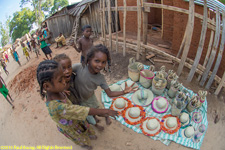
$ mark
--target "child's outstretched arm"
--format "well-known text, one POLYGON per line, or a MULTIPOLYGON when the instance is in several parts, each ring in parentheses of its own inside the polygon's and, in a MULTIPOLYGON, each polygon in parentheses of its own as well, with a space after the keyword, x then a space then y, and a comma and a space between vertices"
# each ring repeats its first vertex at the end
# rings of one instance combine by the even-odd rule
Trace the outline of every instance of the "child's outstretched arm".
POLYGON ((138 88, 139 87, 134 87, 132 86, 136 83, 134 83, 129 87, 128 88, 126 81, 125 83, 125 89, 122 91, 111 91, 110 88, 106 89, 105 90, 106 94, 110 97, 115 97, 119 96, 132 92, 136 91, 138 88))
POLYGON ((90 108, 88 115, 99 115, 97 116, 105 117, 110 116, 116 118, 114 117, 118 116, 118 112, 113 110, 107 109, 100 109, 90 108))
POLYGON ((78 48, 74 42, 73 45, 72 45, 76 51, 80 53, 81 51, 81 42, 79 38, 78 43, 78 48))

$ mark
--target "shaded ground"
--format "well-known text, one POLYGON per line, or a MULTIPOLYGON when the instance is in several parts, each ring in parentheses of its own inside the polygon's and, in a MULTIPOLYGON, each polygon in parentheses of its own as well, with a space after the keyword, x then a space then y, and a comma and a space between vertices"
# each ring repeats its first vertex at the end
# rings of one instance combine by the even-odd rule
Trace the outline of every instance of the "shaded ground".
MULTIPOLYGON (((25 58, 22 54, 20 49, 18 50, 21 54, 22 67, 18 67, 18 64, 10 58, 11 62, 7 64, 10 74, 7 78, 2 72, 3 77, 8 84, 12 83, 10 92, 15 101, 15 110, 12 110, 9 104, 4 99, 2 95, 0 95, 1 104, 0 107, 0 146, 9 145, 11 146, 16 145, 21 146, 19 145, 33 146, 44 145, 73 146, 73 150, 79 150, 83 149, 76 145, 58 132, 55 124, 51 119, 48 113, 44 102, 37 91, 39 90, 36 79, 36 75, 34 72, 35 68, 39 62, 43 60, 43 52, 41 58, 37 59, 33 53, 31 55, 32 60, 27 63, 25 58)), ((132 130, 127 128, 114 120, 110 126, 106 126, 103 118, 101 118, 101 124, 105 127, 105 131, 101 132, 97 131, 98 139, 92 143, 95 150, 159 150, 157 149, 166 150, 180 149, 183 150, 189 149, 173 142, 172 142, 170 146, 166 146, 159 141, 155 141, 148 137, 142 134, 138 134, 132 130)), ((208 115, 209 127, 202 145, 201 149, 206 150, 224 150, 225 145, 224 141, 225 137, 225 131, 224 127, 225 119, 225 109, 224 91, 217 97, 210 93, 207 98, 208 104, 208 115), (219 114, 220 118, 219 122, 215 125, 214 120, 216 114, 219 114)), ((126 57, 123 57, 121 51, 111 53, 112 57, 112 73, 105 73, 108 84, 113 83, 128 77, 127 70, 128 61, 130 57, 135 57, 135 53, 132 51, 127 51, 126 57)), ((57 49, 53 48, 57 45, 52 45, 51 48, 53 51, 53 56, 60 53, 65 53, 71 57, 73 63, 76 63, 80 61, 80 54, 75 51, 72 47, 68 46, 57 49)), ((195 78, 191 83, 187 83, 186 80, 188 70, 185 70, 179 80, 186 87, 187 87, 195 92, 202 88, 198 86, 195 78)), ((165 65, 167 71, 172 68, 176 70, 171 64, 167 64, 155 63, 156 69, 158 71, 161 65, 165 65)), ((97 96, 100 101, 100 96, 101 88, 96 91, 97 96)), ((142 61, 146 65, 151 65, 150 61, 142 61)), ((95 43, 99 43, 97 40, 95 43)))

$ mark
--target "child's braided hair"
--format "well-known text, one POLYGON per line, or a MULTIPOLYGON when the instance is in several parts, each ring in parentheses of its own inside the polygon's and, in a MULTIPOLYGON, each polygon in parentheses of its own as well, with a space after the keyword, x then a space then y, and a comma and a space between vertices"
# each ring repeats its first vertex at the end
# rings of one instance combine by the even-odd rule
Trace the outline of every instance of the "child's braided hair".
POLYGON ((105 54, 106 54, 107 58, 107 61, 111 60, 110 59, 110 54, 107 47, 101 44, 100 44, 93 46, 88 50, 86 60, 86 66, 90 60, 94 57, 96 52, 101 52, 105 54))
POLYGON ((59 61, 67 59, 70 60, 72 62, 70 58, 64 53, 56 55, 53 59, 54 60, 57 62, 61 62, 59 61))
POLYGON ((43 98, 45 97, 45 93, 43 91, 43 83, 47 81, 52 82, 52 78, 54 77, 54 73, 58 70, 59 66, 59 63, 55 62, 57 61, 51 60, 47 60, 43 61, 38 65, 37 70, 37 80, 40 86, 40 94, 42 97, 43 98))

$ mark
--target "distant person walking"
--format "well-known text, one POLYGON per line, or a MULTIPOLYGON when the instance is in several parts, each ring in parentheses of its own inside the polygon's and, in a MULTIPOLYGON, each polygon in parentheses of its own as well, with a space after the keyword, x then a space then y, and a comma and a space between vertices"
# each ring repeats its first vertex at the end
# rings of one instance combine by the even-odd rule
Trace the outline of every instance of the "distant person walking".
POLYGON ((1 58, 0 63, 3 69, 7 76, 8 76, 9 72, 7 71, 6 66, 7 66, 3 59, 2 60, 1 58))
POLYGON ((19 56, 17 52, 17 50, 16 52, 14 47, 13 51, 13 55, 15 59, 15 60, 21 67, 21 64, 19 60, 19 56))
POLYGON ((9 93, 9 90, 8 90, 6 85, 2 77, 0 75, 0 92, 6 99, 10 104, 14 110, 14 105, 12 104, 13 100, 9 93))
POLYGON ((28 47, 30 52, 32 52, 30 44, 30 43, 27 39, 27 43, 26 43, 28 47))
POLYGON ((33 36, 33 35, 32 33, 31 40, 31 45, 33 49, 33 50, 36 54, 37 58, 39 57, 40 53, 39 49, 37 48, 37 44, 33 36))
POLYGON ((39 40, 41 44, 41 48, 47 59, 49 59, 48 56, 49 54, 50 58, 51 60, 52 58, 51 52, 52 53, 51 49, 50 49, 45 41, 46 40, 46 36, 44 35, 43 34, 40 30, 39 33, 38 40, 39 40))
POLYGON ((5 57, 6 61, 10 62, 9 61, 9 59, 7 53, 5 53, 5 57))
POLYGON ((26 50, 28 49, 23 42, 22 45, 23 52, 25 55, 28 62, 30 58, 29 52, 26 50))

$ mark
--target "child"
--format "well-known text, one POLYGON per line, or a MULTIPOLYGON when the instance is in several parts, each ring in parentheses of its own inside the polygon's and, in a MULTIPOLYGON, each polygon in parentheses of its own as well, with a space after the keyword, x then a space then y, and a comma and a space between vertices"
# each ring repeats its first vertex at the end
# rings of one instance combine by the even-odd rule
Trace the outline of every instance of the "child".
POLYGON ((31 45, 33 49, 33 51, 36 53, 37 59, 39 54, 40 56, 40 52, 36 45, 37 44, 33 36, 33 35, 32 33, 31 40, 31 45))
POLYGON ((13 48, 13 55, 16 62, 21 66, 21 64, 19 60, 19 56, 17 52, 16 53, 15 48, 13 48))
POLYGON ((65 54, 64 53, 62 54, 57 55, 52 59, 54 60, 60 64, 62 66, 65 77, 65 79, 67 86, 66 84, 66 89, 65 89, 67 93, 67 95, 69 99, 73 104, 77 104, 80 105, 80 103, 78 99, 78 95, 76 90, 75 89, 75 78, 76 74, 73 72, 72 71, 72 62, 70 58, 65 54))
POLYGON ((59 47, 59 43, 62 47, 66 45, 66 40, 62 33, 59 34, 59 35, 55 40, 57 44, 57 48, 56 46, 57 49, 59 47))
POLYGON ((2 93, 2 94, 10 104, 14 110, 14 105, 12 104, 13 100, 10 95, 7 88, 5 83, 2 77, 0 75, 0 93, 2 93))
POLYGON ((77 48, 75 44, 73 45, 76 51, 80 53, 81 51, 81 61, 80 61, 83 65, 85 62, 85 60, 88 49, 90 49, 93 45, 93 41, 90 37, 90 36, 92 32, 91 26, 89 25, 85 25, 82 29, 83 35, 78 41, 78 46, 77 48))
POLYGON ((38 40, 39 40, 41 44, 41 48, 47 59, 49 59, 48 56, 49 54, 50 58, 51 60, 52 58, 51 53, 52 53, 51 49, 50 49, 45 41, 46 39, 45 35, 43 35, 41 31, 39 31, 39 35, 38 40))
MULTIPOLYGON (((86 61, 86 66, 83 67, 81 64, 75 64, 71 67, 76 74, 77 75, 75 79, 75 87, 78 92, 78 95, 81 102, 81 105, 96 108, 100 107, 99 106, 97 99, 94 93, 98 86, 102 86, 100 87, 105 90, 105 91, 109 97, 116 97, 130 92, 134 90, 137 87, 131 88, 134 84, 129 87, 125 84, 125 90, 123 91, 114 91, 116 92, 111 91, 109 87, 106 82, 104 77, 100 72, 106 65, 108 58, 109 60, 109 55, 108 50, 106 47, 101 44, 94 46, 88 51, 86 61)), ((91 123, 95 125, 99 130, 105 129, 101 126, 97 125, 98 119, 94 117, 96 116, 90 116, 88 119, 89 123, 91 123)), ((112 123, 109 117, 105 117, 107 126, 108 125, 112 123)))
POLYGON ((3 69, 7 76, 8 76, 9 73, 6 68, 6 62, 5 64, 4 60, 1 59, 0 62, 3 69))
POLYGON ((29 49, 30 53, 31 51, 32 53, 30 43, 27 39, 27 45, 29 49))
POLYGON ((9 62, 9 59, 7 53, 5 53, 5 57, 8 62, 9 62))
POLYGON ((30 58, 28 51, 26 50, 28 49, 23 42, 21 45, 23 48, 23 52, 25 55, 28 62, 30 58))
POLYGON ((91 126, 87 123, 86 119, 87 115, 91 115, 110 116, 115 117, 118 112, 107 109, 98 109, 90 108, 82 106, 74 105, 71 103, 63 92, 66 86, 65 78, 63 73, 63 69, 61 65, 53 60, 47 60, 40 63, 37 69, 37 79, 40 86, 40 92, 43 98, 46 96, 46 104, 50 115, 52 119, 56 122, 58 130, 75 143, 83 147, 88 149, 92 149, 90 143, 90 139, 98 139, 94 131, 91 126), (43 90, 46 91, 46 95, 44 94, 43 90))

